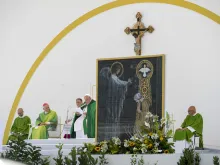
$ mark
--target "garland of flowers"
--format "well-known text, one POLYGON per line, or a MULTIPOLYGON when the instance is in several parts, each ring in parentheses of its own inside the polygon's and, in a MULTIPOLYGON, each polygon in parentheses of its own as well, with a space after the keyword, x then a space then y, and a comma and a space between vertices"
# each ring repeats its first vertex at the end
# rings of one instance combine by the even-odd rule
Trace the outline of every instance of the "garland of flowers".
POLYGON ((164 154, 173 153, 176 151, 173 148, 174 143, 169 143, 168 140, 172 135, 172 130, 170 129, 166 129, 169 125, 167 124, 171 124, 174 122, 170 120, 170 118, 167 112, 166 118, 161 119, 159 122, 158 117, 159 116, 153 115, 149 112, 148 112, 146 116, 146 120, 141 132, 138 134, 133 135, 130 139, 127 139, 123 141, 116 137, 113 137, 112 139, 99 142, 100 143, 85 143, 83 147, 78 150, 81 152, 89 152, 93 154, 159 154, 166 153, 164 154))
POLYGON ((168 143, 168 139, 165 136, 159 135, 155 133, 151 133, 147 134, 141 138, 139 138, 136 136, 131 137, 129 140, 124 140, 123 144, 120 139, 115 137, 110 140, 106 141, 103 141, 99 143, 85 143, 83 147, 79 150, 82 152, 89 152, 93 154, 149 154, 170 153, 174 153, 174 149, 172 148, 173 144, 174 143, 168 143))

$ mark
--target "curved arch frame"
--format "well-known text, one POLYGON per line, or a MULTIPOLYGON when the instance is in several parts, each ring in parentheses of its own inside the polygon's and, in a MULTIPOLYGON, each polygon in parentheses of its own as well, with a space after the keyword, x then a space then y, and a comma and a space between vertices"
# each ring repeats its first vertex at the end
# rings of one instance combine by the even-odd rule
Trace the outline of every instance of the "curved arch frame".
POLYGON ((131 4, 142 3, 158 3, 169 4, 189 9, 190 10, 194 11, 210 19, 219 24, 220 24, 220 16, 202 7, 187 1, 181 0, 119 0, 104 5, 97 8, 85 14, 74 21, 61 31, 46 47, 35 61, 28 72, 23 81, 17 93, 10 111, 5 129, 3 140, 3 144, 6 144, 12 123, 17 107, 26 88, 30 80, 39 66, 40 64, 52 49, 70 32, 78 26, 89 19, 99 14, 114 8, 131 4))

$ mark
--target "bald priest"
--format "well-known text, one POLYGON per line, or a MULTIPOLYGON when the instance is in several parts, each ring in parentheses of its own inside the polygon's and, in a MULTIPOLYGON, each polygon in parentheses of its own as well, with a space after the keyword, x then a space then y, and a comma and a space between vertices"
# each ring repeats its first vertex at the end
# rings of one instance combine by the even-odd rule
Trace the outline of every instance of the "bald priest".
POLYGON ((196 109, 195 106, 190 106, 188 109, 188 114, 185 119, 180 128, 177 129, 174 136, 175 146, 175 152, 178 153, 182 153, 182 150, 185 148, 189 148, 192 144, 193 138, 196 134, 197 135, 200 137, 200 147, 203 148, 202 141, 203 122, 203 120, 202 116, 198 113, 196 113, 196 109))
POLYGON ((49 135, 48 134, 48 130, 55 130, 57 126, 57 115, 55 111, 51 110, 48 103, 44 103, 43 106, 43 108, 44 112, 40 113, 39 116, 36 121, 36 125, 32 130, 31 139, 48 139, 49 135))
POLYGON ((17 112, 18 113, 18 117, 15 119, 13 124, 11 128, 11 135, 9 137, 8 141, 13 140, 18 140, 18 138, 21 138, 19 139, 24 140, 28 138, 29 130, 29 129, 31 122, 30 118, 28 116, 24 116, 24 112, 22 108, 19 108, 17 112))

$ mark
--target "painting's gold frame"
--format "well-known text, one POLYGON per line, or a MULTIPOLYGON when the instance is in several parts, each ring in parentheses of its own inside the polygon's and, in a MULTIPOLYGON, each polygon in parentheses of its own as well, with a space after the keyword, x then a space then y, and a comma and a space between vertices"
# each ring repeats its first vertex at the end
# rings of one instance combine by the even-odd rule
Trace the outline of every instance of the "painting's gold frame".
POLYGON ((138 56, 124 57, 108 58, 100 58, 96 60, 96 127, 95 140, 97 143, 97 135, 98 131, 97 133, 98 127, 98 83, 99 79, 98 72, 98 65, 99 61, 117 60, 129 59, 133 59, 136 58, 138 59, 145 58, 162 57, 162 117, 164 117, 165 113, 164 114, 165 104, 165 55, 163 54, 159 54, 157 55, 150 55, 138 56))

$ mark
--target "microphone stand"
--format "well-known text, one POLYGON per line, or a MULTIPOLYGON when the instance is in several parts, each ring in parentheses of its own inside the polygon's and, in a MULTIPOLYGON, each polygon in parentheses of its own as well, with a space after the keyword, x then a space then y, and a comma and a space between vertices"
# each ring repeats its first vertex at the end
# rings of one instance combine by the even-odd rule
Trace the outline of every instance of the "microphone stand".
MULTIPOLYGON (((70 105, 67 109, 67 114, 65 123, 61 132, 60 136, 60 138, 64 130, 65 124, 67 124, 66 121, 68 122, 68 116, 69 110, 71 107, 70 105)), ((65 136, 65 139, 67 139, 67 136, 65 136)))

